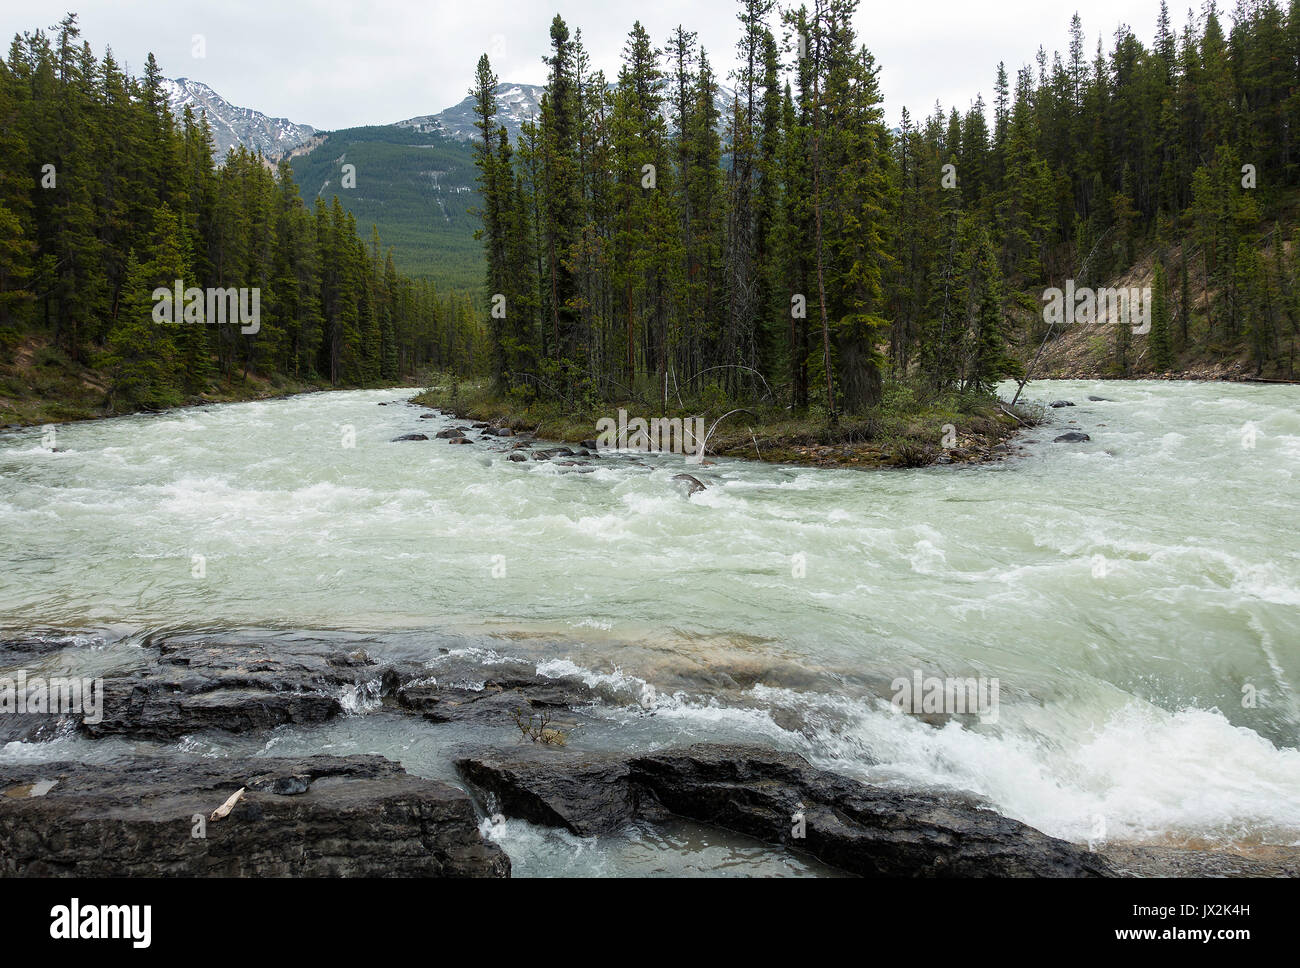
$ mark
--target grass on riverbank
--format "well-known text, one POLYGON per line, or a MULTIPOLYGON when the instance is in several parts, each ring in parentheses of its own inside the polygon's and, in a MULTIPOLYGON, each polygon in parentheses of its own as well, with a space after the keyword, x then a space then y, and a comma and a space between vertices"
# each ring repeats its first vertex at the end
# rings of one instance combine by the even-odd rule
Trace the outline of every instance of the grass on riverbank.
MULTIPOLYGON (((75 363, 46 339, 30 337, 15 347, 7 358, 0 353, 0 427, 42 426, 118 415, 107 411, 108 386, 101 371, 75 363)), ((184 400, 184 406, 266 399, 331 388, 326 382, 302 380, 278 374, 267 377, 236 371, 230 379, 214 380, 206 393, 184 400)))
POLYGON ((1005 442, 1024 427, 1040 421, 1042 415, 1023 405, 1009 413, 994 397, 981 394, 929 393, 908 383, 888 383, 882 404, 867 414, 843 417, 833 426, 817 408, 803 414, 769 403, 753 403, 739 410, 735 404, 700 397, 671 406, 632 400, 575 408, 566 403, 538 399, 528 402, 494 396, 485 383, 464 383, 447 378, 414 397, 412 402, 451 413, 461 420, 486 422, 532 432, 543 439, 574 443, 595 439, 600 418, 617 420, 620 407, 632 418, 704 418, 708 455, 817 466, 882 467, 917 467, 935 463, 960 463, 999 459, 1006 451, 1005 442))

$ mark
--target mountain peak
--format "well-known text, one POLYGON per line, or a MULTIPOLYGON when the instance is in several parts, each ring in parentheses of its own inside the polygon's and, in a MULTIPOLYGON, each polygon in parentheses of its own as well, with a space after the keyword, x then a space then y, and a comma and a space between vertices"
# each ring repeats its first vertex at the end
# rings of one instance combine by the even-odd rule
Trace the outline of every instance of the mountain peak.
POLYGON ((277 157, 303 144, 316 134, 316 129, 308 125, 297 124, 284 118, 273 118, 255 110, 234 105, 224 99, 205 83, 189 78, 163 79, 162 86, 173 115, 179 119, 188 106, 196 117, 206 114, 214 139, 214 158, 220 163, 235 146, 243 144, 251 151, 259 150, 269 159, 277 157))
MULTIPOLYGON (((544 86, 515 82, 499 82, 495 88, 498 110, 498 120, 507 130, 512 140, 517 139, 524 120, 539 118, 542 97, 545 90, 544 86)), ((465 141, 478 136, 479 132, 475 126, 474 97, 466 96, 461 102, 436 114, 420 116, 396 122, 394 126, 411 129, 424 133, 438 133, 456 140, 465 141)), ((719 113, 719 127, 723 128, 730 111, 731 90, 719 84, 714 103, 719 113)), ((666 100, 661 107, 665 120, 669 120, 671 108, 666 100)), ((612 90, 616 85, 611 82, 608 86, 612 90)))
MULTIPOLYGON (((537 119, 540 115, 540 107, 544 86, 508 82, 500 82, 495 89, 498 104, 499 122, 506 127, 511 138, 516 139, 524 122, 530 118, 537 119)), ((424 133, 438 133, 462 142, 477 136, 478 131, 475 127, 474 98, 467 95, 461 102, 436 114, 420 116, 396 122, 394 126, 411 129, 424 133)))

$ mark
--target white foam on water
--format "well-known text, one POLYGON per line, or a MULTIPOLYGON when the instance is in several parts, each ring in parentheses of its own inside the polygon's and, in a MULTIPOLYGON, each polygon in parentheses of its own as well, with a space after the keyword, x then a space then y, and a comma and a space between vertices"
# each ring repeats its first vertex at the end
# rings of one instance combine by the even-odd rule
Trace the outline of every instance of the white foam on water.
POLYGON ((420 421, 418 408, 374 405, 404 395, 392 390, 346 392, 59 426, 57 455, 41 448, 37 432, 0 442, 0 621, 10 627, 165 627, 438 628, 567 639, 558 659, 538 671, 581 675, 610 700, 602 716, 633 722, 657 743, 724 735, 778 744, 881 781, 969 790, 1049 832, 1086 837, 1100 813, 1114 836, 1296 836, 1295 753, 1275 747, 1300 727, 1300 558, 1289 488, 1300 475, 1300 417, 1296 388, 1164 382, 1067 381, 1029 385, 1030 400, 1075 399, 1079 407, 1049 412, 1032 457, 989 467, 870 473, 722 462, 699 469, 665 458, 638 465, 610 456, 581 476, 545 462, 511 463, 487 441, 466 448, 390 441, 444 421, 420 421), (768 693, 705 695, 657 691, 651 717, 640 703, 666 650, 697 668, 748 662, 760 670, 780 660, 837 674, 893 676, 906 665, 991 672, 1004 678, 1003 717, 997 726, 935 728, 858 698, 768 693), (1214 708, 1249 681, 1274 702, 1258 735, 1231 723, 1214 708), (672 475, 685 470, 709 486, 687 500, 672 475), (1053 444, 1065 428, 1090 433, 1088 445, 1053 444), (207 557, 207 579, 192 576, 191 555, 207 557), (356 448, 339 446, 342 426, 356 428, 356 448), (1240 446, 1246 424, 1257 428, 1255 449, 1240 446), (503 580, 489 577, 496 554, 507 561, 503 580), (1093 578, 1093 557, 1105 558, 1106 578, 1093 578), (795 554, 804 554, 804 577, 791 573, 795 554))
MULTIPOLYGON (((1098 724, 1073 736, 1046 734, 1028 728, 1004 702, 999 726, 970 727, 953 720, 938 728, 880 702, 858 703, 839 697, 801 695, 757 686, 754 692, 768 701, 791 707, 808 707, 807 720, 814 724, 827 710, 837 713, 835 726, 814 727, 807 743, 808 755, 823 765, 905 789, 929 789, 966 792, 985 799, 1003 813, 1064 839, 1088 841, 1102 818, 1107 839, 1144 841, 1164 837, 1193 837, 1230 844, 1256 837, 1272 843, 1300 844, 1300 750, 1277 747, 1249 729, 1233 726, 1217 711, 1189 709, 1171 713, 1140 702, 1126 704, 1098 724)), ((1046 709, 1035 714, 1036 723, 1070 722, 1070 714, 1046 709)))

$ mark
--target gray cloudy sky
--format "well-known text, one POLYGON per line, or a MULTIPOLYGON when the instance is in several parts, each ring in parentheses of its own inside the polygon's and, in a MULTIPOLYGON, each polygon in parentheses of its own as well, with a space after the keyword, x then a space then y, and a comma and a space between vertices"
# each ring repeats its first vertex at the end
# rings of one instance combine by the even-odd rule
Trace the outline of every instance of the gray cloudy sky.
MULTIPOLYGON (((166 76, 200 79, 232 103, 325 129, 389 122, 440 110, 464 98, 478 55, 498 44, 494 67, 503 81, 542 83, 550 19, 558 11, 572 28, 580 27, 596 64, 613 79, 627 30, 639 18, 660 46, 678 22, 696 31, 720 74, 731 68, 737 29, 733 0, 364 0, 355 3, 341 0, 68 0, 64 3, 0 0, 0 27, 6 42, 16 31, 52 26, 68 8, 78 11, 84 35, 100 55, 107 44, 136 74, 152 49, 166 76), (192 55, 192 36, 205 37, 206 57, 192 55)), ((992 3, 963 0, 863 0, 857 19, 859 34, 877 58, 888 118, 895 123, 903 105, 918 116, 928 114, 935 100, 965 108, 978 91, 989 101, 997 61, 1006 60, 1009 71, 1032 60, 1040 43, 1050 52, 1066 49, 1069 19, 1076 9, 1082 15, 1090 57, 1101 34, 1108 48, 1117 24, 1126 23, 1149 45, 1160 3, 1153 0, 1015 0, 992 3)), ((1181 29, 1188 13, 1176 0, 1170 4, 1175 25, 1181 29)))

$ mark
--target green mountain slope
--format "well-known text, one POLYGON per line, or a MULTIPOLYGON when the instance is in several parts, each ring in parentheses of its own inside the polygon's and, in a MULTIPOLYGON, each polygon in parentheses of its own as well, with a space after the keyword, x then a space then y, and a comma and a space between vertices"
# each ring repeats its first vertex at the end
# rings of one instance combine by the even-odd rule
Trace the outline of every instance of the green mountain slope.
POLYGON ((329 205, 334 195, 355 216, 359 233, 368 239, 372 224, 378 227, 383 246, 393 246, 397 270, 412 277, 431 279, 441 289, 481 288, 484 277, 483 246, 472 237, 480 222, 470 211, 479 205, 470 145, 433 133, 424 133, 389 125, 346 129, 330 133, 322 142, 289 161, 305 199, 310 205, 318 194, 329 205), (355 187, 344 187, 344 165, 355 165, 355 187))

